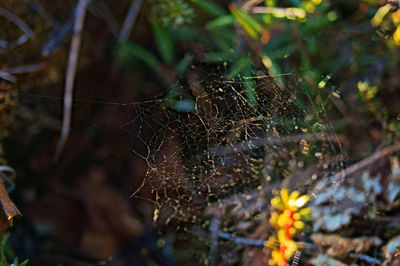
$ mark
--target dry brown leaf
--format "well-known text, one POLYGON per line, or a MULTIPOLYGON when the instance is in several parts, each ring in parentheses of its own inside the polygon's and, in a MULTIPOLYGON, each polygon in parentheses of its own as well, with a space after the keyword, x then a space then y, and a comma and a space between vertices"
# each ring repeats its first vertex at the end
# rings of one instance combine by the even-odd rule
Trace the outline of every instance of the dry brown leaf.
POLYGON ((2 206, 2 210, 0 213, 0 231, 3 231, 12 226, 14 217, 17 216, 21 215, 20 211, 18 209, 9 197, 3 182, 1 179, 0 184, 0 201, 2 206))
POLYGON ((400 244, 400 235, 399 235, 390 239, 386 245, 382 247, 382 252, 384 255, 386 259, 390 259, 394 257, 395 253, 399 251, 396 247, 396 246, 400 244))
POLYGON ((314 231, 318 231, 321 228, 331 232, 338 230, 343 226, 349 224, 354 216, 361 216, 367 214, 368 211, 377 209, 387 211, 395 207, 395 201, 400 193, 400 164, 397 157, 389 157, 374 164, 368 169, 359 174, 356 174, 347 179, 345 183, 341 183, 339 187, 337 183, 330 183, 325 179, 317 183, 315 187, 323 187, 324 189, 317 196, 311 204, 312 212, 314 223, 313 222, 314 231))
POLYGON ((309 262, 312 265, 318 266, 322 265, 331 266, 347 266, 348 264, 343 263, 340 261, 334 259, 324 254, 320 253, 318 255, 312 258, 309 262))
POLYGON ((347 238, 343 237, 338 234, 330 234, 328 235, 316 233, 311 235, 311 239, 316 246, 323 248, 328 248, 326 252, 327 255, 338 258, 347 258, 348 253, 352 252, 357 253, 363 253, 367 251, 372 247, 381 245, 382 240, 377 237, 369 237, 347 238))
POLYGON ((315 200, 311 203, 312 213, 314 224, 313 222, 314 231, 318 231, 321 227, 332 232, 351 222, 352 215, 361 215, 366 205, 372 198, 367 197, 365 193, 351 186, 344 185, 337 187, 336 184, 327 184, 327 180, 323 180, 318 183, 319 186, 326 188, 323 191, 319 193, 315 200))

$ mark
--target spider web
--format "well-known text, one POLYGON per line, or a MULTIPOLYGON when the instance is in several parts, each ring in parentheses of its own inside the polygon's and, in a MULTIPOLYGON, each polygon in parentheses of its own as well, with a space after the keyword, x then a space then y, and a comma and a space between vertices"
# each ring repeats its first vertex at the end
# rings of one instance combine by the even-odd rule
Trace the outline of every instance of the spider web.
MULTIPOLYGON (((108 127, 127 132, 133 145, 124 145, 136 156, 140 157, 147 166, 144 178, 132 191, 132 197, 150 202, 154 207, 153 220, 158 228, 176 229, 193 232, 193 228, 201 228, 203 234, 211 233, 211 240, 207 235, 202 243, 214 243, 215 230, 249 237, 263 221, 268 221, 269 203, 273 195, 283 187, 291 191, 298 190, 303 194, 308 193, 313 199, 323 188, 315 188, 318 182, 343 170, 347 158, 328 118, 329 102, 333 94, 324 89, 311 87, 293 73, 270 75, 264 70, 255 69, 246 76, 232 75, 230 63, 200 63, 190 66, 184 75, 166 92, 141 102, 98 101, 75 99, 75 108, 92 103, 125 110, 130 119, 116 117, 105 122, 91 120, 96 128, 106 133, 108 127), (213 218, 230 212, 231 220, 224 218, 219 227, 213 228, 213 218)), ((216 241, 220 250, 226 251, 227 256, 214 260, 229 259, 231 250, 234 258, 239 248, 234 248, 223 240, 218 241, 218 231, 216 241)), ((60 100, 58 97, 40 95, 26 95, 32 101, 34 97, 60 100)), ((87 108, 79 112, 75 109, 75 115, 80 114, 87 125, 87 108)), ((189 237, 182 242, 194 240, 189 237)), ((214 252, 211 246, 210 259, 214 252)), ((124 141, 114 140, 118 144, 124 141)))
POLYGON ((261 71, 254 71, 253 75, 233 77, 229 76, 227 63, 192 66, 186 75, 171 88, 171 94, 141 104, 131 104, 135 118, 121 127, 133 134, 142 148, 132 150, 145 161, 148 167, 144 180, 134 192, 132 196, 152 201, 155 207, 153 221, 162 224, 167 224, 171 222, 197 224, 204 222, 204 209, 213 204, 229 197, 247 192, 278 189, 276 184, 287 187, 291 190, 300 190, 304 193, 313 193, 310 189, 315 182, 342 169, 345 157, 339 141, 327 119, 325 109, 330 97, 303 85, 301 79, 292 74, 286 74, 275 77, 269 76, 261 71), (133 124, 138 125, 134 131, 128 128, 133 124))

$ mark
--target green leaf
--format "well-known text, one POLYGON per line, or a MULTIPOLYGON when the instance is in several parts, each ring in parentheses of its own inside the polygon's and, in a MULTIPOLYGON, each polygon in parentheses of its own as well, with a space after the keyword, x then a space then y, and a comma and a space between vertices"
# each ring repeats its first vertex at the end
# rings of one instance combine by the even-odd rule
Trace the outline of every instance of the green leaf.
POLYGON ((220 62, 229 61, 230 57, 230 54, 228 54, 225 52, 207 52, 209 53, 204 53, 204 61, 207 62, 211 63, 212 62, 220 62))
POLYGON ((205 28, 209 30, 214 30, 214 29, 233 25, 235 21, 235 18, 231 15, 223 15, 212 20, 205 25, 205 28))
POLYGON ((115 53, 117 60, 128 66, 134 64, 136 60, 138 60, 146 64, 150 69, 152 71, 156 74, 160 82, 164 84, 164 85, 169 83, 161 71, 160 68, 161 63, 159 61, 154 55, 139 45, 132 42, 127 42, 121 43, 117 46, 115 53))
POLYGON ((116 56, 118 60, 125 64, 128 64, 132 62, 132 59, 136 59, 140 60, 146 64, 155 72, 159 72, 158 65, 159 67, 159 62, 157 58, 151 53, 146 50, 140 46, 132 42, 125 42, 127 43, 123 43, 119 44, 116 50, 116 56))
POLYGON ((255 89, 255 84, 254 80, 250 79, 251 80, 248 80, 244 83, 245 87, 246 94, 246 98, 251 106, 253 106, 257 105, 257 93, 255 89))
POLYGON ((251 66, 252 65, 250 60, 249 59, 245 57, 241 57, 241 58, 237 60, 233 66, 231 68, 228 74, 228 78, 232 79, 237 77, 239 74, 243 73, 248 70, 251 66))
POLYGON ((182 75, 192 62, 193 58, 193 56, 188 54, 184 54, 186 55, 179 61, 175 67, 175 70, 176 74, 181 75, 182 75))
POLYGON ((261 24, 259 22, 242 10, 233 5, 230 5, 229 7, 232 14, 249 35, 255 39, 259 39, 259 35, 263 33, 263 28, 261 24))
POLYGON ((161 26, 156 20, 152 20, 151 23, 153 29, 154 37, 157 47, 158 50, 164 62, 168 63, 172 63, 173 59, 173 41, 171 37, 171 35, 168 29, 168 28, 161 26))
POLYGON ((209 14, 215 17, 226 15, 227 12, 224 9, 212 2, 207 0, 195 0, 194 3, 200 8, 209 14))
POLYGON ((24 261, 19 264, 19 266, 26 266, 28 264, 29 260, 30 259, 25 259, 24 261))

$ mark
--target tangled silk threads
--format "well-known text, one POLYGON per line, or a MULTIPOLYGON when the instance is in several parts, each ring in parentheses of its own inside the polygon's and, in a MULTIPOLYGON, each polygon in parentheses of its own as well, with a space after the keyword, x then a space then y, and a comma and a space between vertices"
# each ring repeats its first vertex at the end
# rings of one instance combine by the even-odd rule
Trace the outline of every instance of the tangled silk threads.
POLYGON ((286 266, 288 261, 294 254, 299 247, 299 246, 293 239, 294 236, 300 232, 305 230, 306 226, 304 221, 311 219, 311 209, 304 207, 309 201, 310 199, 308 195, 300 195, 300 192, 296 191, 292 192, 290 195, 287 189, 282 189, 279 196, 274 197, 271 201, 271 205, 275 209, 272 213, 270 219, 270 223, 277 232, 276 236, 271 236, 264 245, 272 249, 272 258, 269 262, 270 265, 286 266))

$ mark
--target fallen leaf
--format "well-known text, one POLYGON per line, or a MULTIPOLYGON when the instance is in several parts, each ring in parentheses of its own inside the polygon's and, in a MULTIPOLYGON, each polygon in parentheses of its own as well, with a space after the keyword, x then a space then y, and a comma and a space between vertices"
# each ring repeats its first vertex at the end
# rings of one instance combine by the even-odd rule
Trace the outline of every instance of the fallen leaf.
POLYGON ((312 209, 313 222, 314 231, 318 231, 321 227, 329 231, 334 231, 349 223, 350 223, 352 215, 360 215, 364 208, 371 198, 368 197, 361 191, 352 187, 342 185, 338 187, 334 184, 327 185, 325 180, 318 183, 318 185, 326 188, 321 192, 320 192, 310 206, 312 209))
POLYGON ((319 265, 334 266, 345 266, 349 265, 342 262, 330 257, 324 254, 320 253, 318 255, 312 258, 309 262, 312 265, 321 266, 319 265))
POLYGON ((337 234, 328 234, 328 235, 316 233, 311 235, 311 239, 316 246, 323 248, 328 248, 325 253, 330 256, 342 259, 347 257, 348 253, 352 252, 357 253, 363 253, 367 252, 370 248, 374 246, 378 246, 382 244, 382 240, 377 237, 368 237, 346 238, 341 236, 337 234))
POLYGON ((386 259, 390 259, 390 258, 394 257, 395 253, 399 251, 396 247, 396 246, 400 244, 400 235, 399 235, 390 239, 386 245, 381 248, 382 252, 384 255, 386 259))
POLYGON ((13 225, 13 218, 16 216, 20 216, 21 214, 17 207, 15 205, 9 197, 5 187, 4 186, 3 180, 1 178, 0 185, 0 201, 2 206, 2 210, 0 213, 0 231, 3 231, 13 225))

